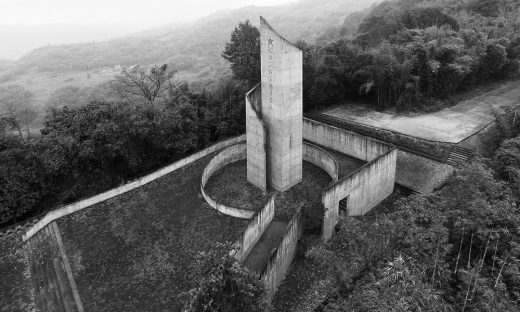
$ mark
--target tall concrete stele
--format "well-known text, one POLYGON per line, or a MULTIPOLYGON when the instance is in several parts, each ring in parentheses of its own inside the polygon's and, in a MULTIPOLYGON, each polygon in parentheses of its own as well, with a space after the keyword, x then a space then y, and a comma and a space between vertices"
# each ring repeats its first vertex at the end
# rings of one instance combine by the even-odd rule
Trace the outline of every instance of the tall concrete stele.
POLYGON ((271 187, 279 191, 285 191, 302 181, 302 129, 303 125, 302 84, 302 51, 294 45, 276 33, 270 25, 261 17, 260 22, 261 70, 261 83, 248 93, 246 97, 247 151, 247 171, 248 181, 264 190, 271 187))

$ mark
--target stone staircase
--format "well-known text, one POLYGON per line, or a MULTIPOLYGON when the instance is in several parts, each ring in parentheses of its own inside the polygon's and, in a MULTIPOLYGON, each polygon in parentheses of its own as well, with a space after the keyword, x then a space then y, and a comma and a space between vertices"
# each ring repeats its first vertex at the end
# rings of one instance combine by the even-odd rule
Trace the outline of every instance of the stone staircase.
POLYGON ((450 153, 449 157, 447 158, 446 163, 455 167, 459 167, 461 165, 466 163, 475 155, 474 152, 468 149, 455 145, 450 153))

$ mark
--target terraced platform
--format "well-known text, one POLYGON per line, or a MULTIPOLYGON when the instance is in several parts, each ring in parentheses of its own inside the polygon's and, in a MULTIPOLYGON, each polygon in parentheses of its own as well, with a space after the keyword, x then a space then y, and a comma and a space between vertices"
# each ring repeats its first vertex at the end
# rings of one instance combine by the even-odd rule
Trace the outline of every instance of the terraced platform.
POLYGON ((421 139, 451 143, 458 143, 480 131, 495 119, 495 112, 505 107, 514 108, 520 106, 520 81, 513 81, 505 84, 495 89, 437 112, 425 114, 400 115, 384 112, 378 112, 360 105, 341 105, 326 110, 321 113, 369 126, 393 131, 421 139))

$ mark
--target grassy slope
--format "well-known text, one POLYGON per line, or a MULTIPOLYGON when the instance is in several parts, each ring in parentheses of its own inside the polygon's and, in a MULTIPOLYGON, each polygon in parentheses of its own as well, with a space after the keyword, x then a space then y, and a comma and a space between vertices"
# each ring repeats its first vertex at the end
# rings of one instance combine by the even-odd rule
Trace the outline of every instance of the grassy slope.
POLYGON ((35 311, 35 307, 32 294, 33 288, 30 276, 29 266, 26 253, 20 237, 14 234, 9 236, 0 237, 0 312, 21 311, 35 311))
POLYGON ((200 196, 199 187, 202 170, 212 156, 203 159, 144 187, 63 219, 59 221, 68 254, 71 261, 79 292, 87 311, 169 311, 179 304, 179 300, 176 296, 194 286, 197 277, 194 268, 194 260, 198 252, 209 249, 216 241, 235 241, 243 231, 248 221, 224 216, 209 208, 200 196))

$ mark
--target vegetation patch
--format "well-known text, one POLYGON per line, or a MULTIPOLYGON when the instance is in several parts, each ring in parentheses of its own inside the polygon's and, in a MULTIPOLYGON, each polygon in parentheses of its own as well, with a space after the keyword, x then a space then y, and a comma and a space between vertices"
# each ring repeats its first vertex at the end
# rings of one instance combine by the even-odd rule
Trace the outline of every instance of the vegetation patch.
POLYGON ((257 211, 262 209, 269 199, 269 194, 264 194, 262 190, 250 183, 247 179, 247 160, 242 160, 226 166, 211 176, 206 186, 206 191, 209 196, 218 203, 231 207, 257 211))
POLYGON ((33 311, 35 307, 33 299, 33 286, 31 279, 28 260, 25 249, 20 237, 14 237, 14 235, 8 235, 4 237, 0 237, 0 277, 0 312, 21 311, 33 311))
POLYGON ((441 186, 445 183, 450 174, 453 172, 453 168, 449 165, 434 161, 433 160, 410 153, 399 150, 398 152, 396 166, 396 182, 411 189, 426 193, 430 193, 441 186))
POLYGON ((236 241, 240 236, 248 221, 222 215, 206 205, 200 194, 200 177, 206 164, 215 155, 211 155, 137 190, 133 191, 60 220, 59 225, 63 233, 63 238, 82 300, 87 311, 155 311, 174 310, 182 305, 181 294, 196 286, 201 277, 196 258, 199 253, 211 249, 219 242, 236 241))

